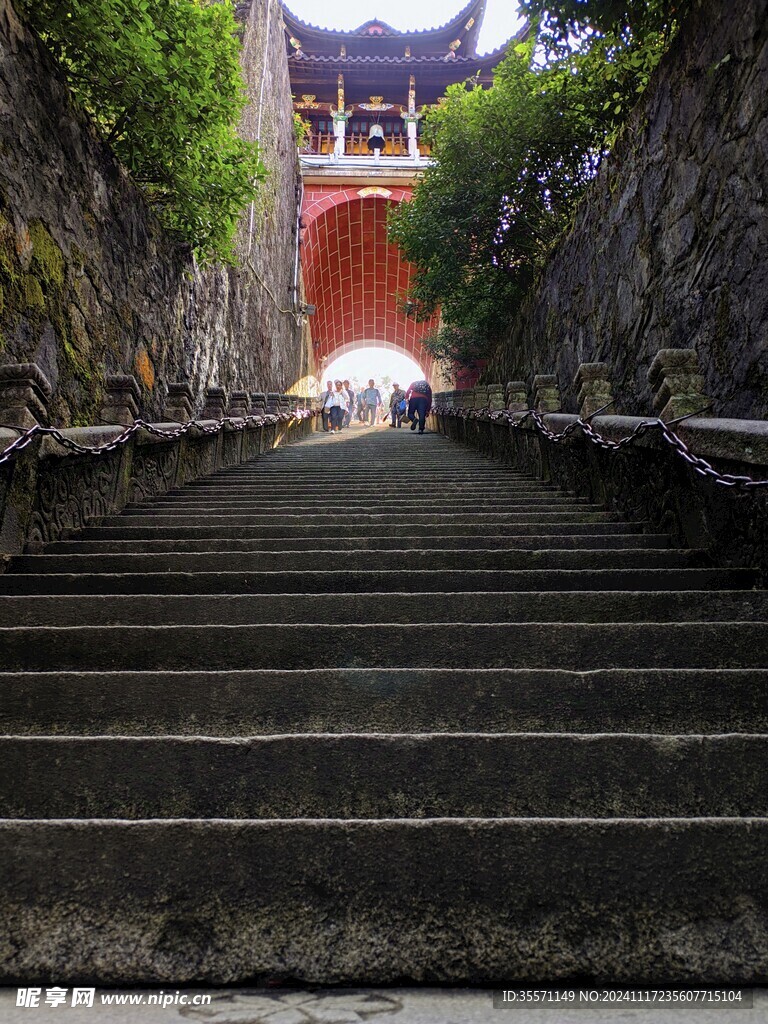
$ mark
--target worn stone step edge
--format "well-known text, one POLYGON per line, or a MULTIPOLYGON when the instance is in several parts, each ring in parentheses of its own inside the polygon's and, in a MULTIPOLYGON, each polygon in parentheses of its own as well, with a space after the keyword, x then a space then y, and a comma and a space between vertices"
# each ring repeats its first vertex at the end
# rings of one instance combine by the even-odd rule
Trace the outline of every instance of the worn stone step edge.
POLYGON ((766 982, 765 864, 768 853, 768 819, 466 819, 347 821, 5 821, 0 824, 0 849, 6 893, 0 911, 0 923, 9 951, 0 968, 2 981, 17 984, 48 978, 86 978, 91 985, 183 984, 288 979, 310 983, 381 984, 388 982, 476 984, 540 983, 545 967, 548 983, 572 981, 575 962, 582 978, 613 984, 725 983, 732 985, 766 982), (617 942, 616 936, 646 936, 646 941, 617 942))
MULTIPOLYGON (((229 538, 258 539, 273 537, 293 538, 307 536, 330 541, 341 534, 327 525, 305 526, 289 526, 233 527, 200 525, 196 526, 166 526, 144 527, 94 526, 66 532, 62 535, 70 542, 76 539, 91 540, 103 539, 112 540, 179 538, 191 539, 213 537, 225 539, 229 538)), ((597 524, 586 523, 545 523, 546 536, 579 536, 596 533, 600 535, 644 534, 646 524, 640 523, 603 521, 597 524)), ((380 524, 373 535, 380 537, 434 537, 434 527, 422 524, 403 524, 392 526, 380 524)), ((471 528, 469 524, 460 525, 440 524, 440 536, 485 536, 498 529, 495 523, 475 523, 471 528)), ((544 527, 537 523, 523 524, 505 524, 504 535, 508 537, 539 535, 544 527)), ((363 526, 345 526, 343 536, 371 537, 369 529, 363 526)), ((665 541, 667 536, 652 533, 665 541)))
MULTIPOLYGON (((339 594, 332 605, 318 601, 314 594, 245 595, 241 594, 196 595, 82 595, 77 602, 62 602, 58 596, 0 596, 0 626, 129 625, 154 624, 183 625, 244 625, 260 623, 299 624, 312 622, 347 623, 410 623, 414 622, 413 593, 392 591, 384 599, 381 594, 339 594)), ((556 592, 486 592, 442 593, 431 596, 428 608, 420 613, 432 622, 567 622, 764 621, 768 616, 768 592, 737 591, 661 592, 586 591, 556 592)))
POLYGON ((665 569, 552 569, 543 574, 537 570, 390 570, 373 572, 366 570, 309 570, 131 573, 6 573, 0 575, 0 594, 163 593, 177 594, 264 593, 284 593, 286 589, 318 594, 379 592, 383 595, 395 590, 424 593, 512 590, 543 592, 575 590, 699 590, 708 588, 751 589, 760 583, 761 573, 752 569, 665 569))
MULTIPOLYGON (((704 552, 665 548, 630 548, 608 549, 511 549, 506 548, 448 549, 417 548, 376 551, 376 569, 449 570, 496 569, 539 569, 679 568, 707 566, 709 561, 704 552)), ((332 555, 327 549, 287 550, 278 542, 275 550, 244 552, 223 551, 105 554, 41 554, 16 556, 12 559, 8 576, 30 572, 50 574, 99 572, 126 573, 166 573, 170 571, 211 572, 246 570, 263 571, 271 568, 277 571, 323 569, 332 555)), ((372 552, 363 549, 344 551, 344 563, 350 569, 365 569, 372 552)))
POLYGON ((197 737, 0 737, 0 756, 6 769, 0 778, 0 818, 249 818, 311 818, 368 819, 484 817, 735 817, 768 815, 768 735, 719 736, 534 734, 301 734, 225 739, 197 737))
POLYGON ((451 550, 492 549, 497 550, 570 550, 653 549, 670 548, 665 539, 649 534, 590 534, 592 535, 510 537, 505 535, 406 537, 363 537, 293 538, 282 540, 271 538, 244 539, 218 538, 175 540, 153 539, 131 540, 85 540, 60 541, 46 546, 45 554, 142 554, 183 552, 238 551, 246 552, 271 551, 278 547, 283 548, 289 543, 293 551, 325 549, 339 551, 368 550, 372 551, 428 549, 451 550))
POLYGON ((762 668, 768 661, 768 624, 736 622, 656 623, 473 623, 470 630, 460 624, 327 624, 222 626, 148 625, 134 626, 0 627, 0 637, 6 670, 46 671, 54 665, 61 669, 205 669, 214 664, 221 668, 307 668, 319 665, 334 667, 411 667, 558 668, 572 670, 627 667, 736 668, 762 668))
POLYGON ((223 735, 227 737, 297 732, 459 732, 463 730, 606 733, 618 732, 697 733, 768 732, 768 669, 602 669, 587 671, 508 669, 307 669, 296 670, 100 671, 0 672, 0 731, 17 734, 223 735))

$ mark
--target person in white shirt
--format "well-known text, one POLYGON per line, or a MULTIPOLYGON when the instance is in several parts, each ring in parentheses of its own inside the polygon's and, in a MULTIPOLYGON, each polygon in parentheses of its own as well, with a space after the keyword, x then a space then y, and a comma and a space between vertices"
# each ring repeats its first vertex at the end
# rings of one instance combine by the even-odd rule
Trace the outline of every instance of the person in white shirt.
POLYGON ((342 428, 345 413, 347 408, 348 398, 347 394, 343 387, 342 381, 336 379, 335 384, 335 390, 326 394, 323 408, 328 410, 330 421, 330 432, 335 433, 340 433, 342 428))
POLYGON ((329 380, 326 383, 327 388, 326 392, 323 396, 321 405, 323 430, 328 433, 330 429, 330 410, 327 406, 328 399, 333 393, 333 381, 329 380))

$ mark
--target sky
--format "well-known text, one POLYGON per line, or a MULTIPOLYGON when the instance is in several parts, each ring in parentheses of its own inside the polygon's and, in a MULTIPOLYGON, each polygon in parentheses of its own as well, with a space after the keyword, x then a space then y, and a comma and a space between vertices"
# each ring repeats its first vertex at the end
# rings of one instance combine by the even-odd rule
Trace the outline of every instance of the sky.
MULTIPOLYGON (((420 29, 437 27, 447 22, 466 6, 468 0, 381 0, 301 0, 287 0, 288 9, 303 20, 322 27, 340 30, 353 29, 377 16, 396 29, 420 29)), ((496 49, 509 39, 523 23, 517 12, 517 0, 488 0, 483 26, 480 36, 478 50, 482 54, 496 49)))
POLYGON ((325 381, 329 379, 351 379, 355 377, 365 385, 372 376, 378 385, 384 376, 406 388, 414 381, 423 377, 423 373, 415 362, 403 354, 382 348, 367 348, 350 351, 327 365, 322 374, 322 390, 325 390, 325 381))

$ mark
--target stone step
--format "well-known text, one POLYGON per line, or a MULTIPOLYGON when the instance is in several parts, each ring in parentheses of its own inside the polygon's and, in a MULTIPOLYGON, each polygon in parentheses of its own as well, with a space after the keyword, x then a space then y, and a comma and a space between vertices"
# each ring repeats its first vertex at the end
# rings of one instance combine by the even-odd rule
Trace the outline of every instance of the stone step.
POLYGON ((417 524, 434 528, 437 533, 442 525, 510 525, 523 524, 547 527, 552 523, 567 523, 598 524, 617 521, 615 514, 603 511, 592 512, 578 507, 572 510, 534 510, 487 513, 448 512, 444 513, 412 512, 403 509, 398 513, 354 515, 333 512, 294 514, 260 512, 223 514, 175 513, 168 511, 134 515, 130 510, 121 515, 107 518, 100 525, 120 527, 223 525, 228 527, 249 526, 323 526, 336 532, 346 526, 367 526, 373 533, 381 526, 417 524))
MULTIPOLYGON (((154 500, 161 501, 184 497, 196 499, 208 498, 217 495, 243 495, 269 499, 275 493, 297 496, 328 496, 327 478, 325 484, 307 485, 287 483, 278 487, 260 484, 257 480, 251 483, 222 482, 216 483, 211 478, 206 478, 205 486, 199 481, 200 486, 190 486, 169 491, 165 494, 156 496, 154 500)), ((564 496, 566 492, 557 487, 530 482, 486 484, 462 483, 458 493, 455 481, 452 485, 443 485, 430 488, 430 497, 459 496, 476 497, 503 495, 510 498, 519 495, 564 496)), ((385 475, 381 478, 379 486, 373 493, 380 494, 382 482, 386 485, 392 478, 385 475)), ((401 480, 395 475, 394 480, 399 485, 401 480)))
POLYGON ((542 592, 604 590, 618 591, 697 590, 712 588, 737 589, 756 587, 760 580, 759 572, 749 569, 590 569, 549 570, 544 573, 537 570, 377 570, 263 571, 167 572, 93 573, 7 573, 0 575, 0 595, 59 594, 278 594, 288 592, 329 595, 343 593, 378 593, 385 595, 394 592, 433 594, 442 592, 513 591, 542 592))
POLYGON ((80 978, 110 986, 193 981, 231 984, 235 978, 330 984, 441 983, 476 984, 541 983, 541 978, 572 978, 575 970, 598 983, 644 985, 716 978, 734 985, 763 982, 768 819, 751 817, 742 819, 503 819, 223 821, 7 821, 0 823, 0 861, 5 865, 0 924, 7 945, 0 976, 6 984, 50 978, 80 978))
POLYGON ((614 669, 589 671, 505 669, 338 669, 138 672, 124 668, 116 672, 0 672, 0 733, 39 735, 165 735, 248 736, 293 733, 406 732, 439 733, 443 732, 678 733, 768 733, 768 669, 614 669))
POLYGON ((298 735, 225 739, 170 737, 56 738, 0 737, 0 753, 5 769, 0 778, 0 818, 220 819, 299 818, 342 819, 455 818, 623 818, 768 816, 768 736, 495 734, 465 733, 436 735, 298 735))
MULTIPOLYGON (((185 499, 173 502, 159 500, 133 504, 127 510, 130 515, 160 512, 164 514, 171 512, 184 514, 192 512, 211 513, 254 510, 262 514, 266 511, 276 513, 321 512, 339 507, 338 503, 325 496, 311 499, 298 496, 290 498, 281 493, 269 499, 256 501, 246 498, 185 499)), ((493 498, 469 499, 454 496, 437 499, 429 494, 428 507, 434 512, 462 510, 470 514, 474 509, 486 513, 496 511, 504 512, 512 510, 573 508, 579 510, 603 511, 603 506, 581 499, 564 496, 543 497, 539 496, 507 498, 503 494, 493 498)), ((398 512, 411 506, 412 500, 408 495, 379 498, 374 496, 368 501, 355 494, 341 505, 345 514, 362 514, 398 512)))
POLYGON ((759 622, 768 619, 768 592, 735 591, 585 592, 495 592, 441 593, 432 595, 424 608, 411 591, 361 594, 339 593, 332 602, 319 600, 315 594, 295 593, 265 595, 231 594, 199 595, 83 595, 75 602, 63 602, 57 595, 7 596, 0 603, 0 626, 42 625, 59 626, 94 624, 100 625, 153 623, 171 625, 278 623, 409 623, 419 619, 432 622, 587 622, 759 622))
MULTIPOLYGON (((86 542, 97 540, 113 540, 206 539, 210 538, 225 539, 310 538, 321 538, 331 547, 339 535, 338 531, 323 525, 309 526, 286 526, 274 524, 260 527, 198 526, 121 527, 117 526, 88 527, 81 531, 69 531, 69 541, 79 538, 86 542)), ((546 536, 576 537, 585 535, 600 536, 644 533, 643 524, 626 522, 576 523, 558 523, 546 524, 546 536)), ((407 524, 376 526, 375 537, 431 537, 435 535, 435 528, 426 524, 413 523, 407 524)), ((473 524, 440 524, 439 537, 470 535, 477 537, 497 534, 498 528, 493 522, 473 524)), ((504 537, 540 536, 543 528, 539 523, 504 525, 504 537)), ((372 536, 368 526, 346 525, 342 535, 348 538, 372 536)), ((661 545, 668 541, 664 535, 648 534, 661 545)), ((52 544, 46 550, 54 549, 52 544)))
POLYGON ((205 670, 214 665, 221 669, 300 669, 319 665, 341 667, 549 668, 571 670, 606 668, 762 668, 768 661, 768 623, 723 622, 678 623, 514 623, 475 623, 463 630, 459 624, 374 624, 270 625, 13 627, 0 628, 0 646, 6 671, 46 671, 54 663, 60 670, 205 670))
POLYGON ((595 534, 578 536, 495 536, 486 534, 479 536, 404 536, 394 537, 362 536, 270 538, 253 539, 211 538, 199 540, 186 539, 102 540, 77 540, 57 542, 46 546, 46 554, 99 554, 177 552, 234 552, 274 551, 278 547, 289 547, 293 551, 325 549, 338 551, 439 549, 447 551, 454 549, 534 550, 577 549, 605 550, 610 549, 660 549, 666 540, 650 534, 595 534))
MULTIPOLYGON (((374 559, 369 551, 358 549, 343 552, 343 566, 349 570, 394 570, 407 568, 411 570, 538 569, 694 568, 707 565, 706 555, 698 551, 630 547, 604 550, 583 549, 559 550, 458 549, 424 548, 378 551, 374 559)), ((11 573, 138 573, 255 571, 320 570, 329 568, 338 556, 326 548, 299 551, 282 549, 280 540, 275 540, 270 551, 247 552, 211 550, 194 553, 185 552, 120 554, 47 554, 16 556, 11 563, 11 573)))
MULTIPOLYGON (((339 505, 326 499, 313 502, 301 500, 289 501, 282 497, 276 497, 273 501, 256 505, 246 500, 203 502, 186 502, 178 505, 151 502, 131 505, 125 513, 131 516, 179 514, 183 516, 193 514, 205 519, 210 515, 244 515, 251 511, 259 515, 310 515, 332 513, 339 505)), ((539 498, 507 500, 501 498, 486 502, 442 501, 429 500, 428 507, 433 514, 462 512, 466 515, 502 513, 519 510, 528 512, 562 510, 603 512, 602 506, 578 500, 559 497, 543 501, 539 498)), ((352 500, 342 506, 345 516, 380 514, 401 514, 410 507, 410 499, 396 499, 390 500, 374 500, 367 502, 352 500)))
MULTIPOLYGON (((296 486, 303 485, 319 487, 328 486, 329 479, 342 481, 345 488, 369 487, 374 493, 379 493, 383 485, 394 478, 403 486, 410 481, 422 484, 450 486, 463 486, 465 480, 470 486, 484 484, 497 488, 503 486, 504 478, 491 468, 483 472, 472 470, 470 475, 447 465, 444 470, 434 470, 409 463, 388 470, 376 464, 376 469, 356 470, 350 466, 337 468, 323 467, 310 470, 287 469, 276 472, 261 470, 233 475, 231 479, 240 483, 247 483, 257 486, 265 486, 285 484, 296 486)), ((520 483, 520 478, 511 478, 510 483, 520 483)))

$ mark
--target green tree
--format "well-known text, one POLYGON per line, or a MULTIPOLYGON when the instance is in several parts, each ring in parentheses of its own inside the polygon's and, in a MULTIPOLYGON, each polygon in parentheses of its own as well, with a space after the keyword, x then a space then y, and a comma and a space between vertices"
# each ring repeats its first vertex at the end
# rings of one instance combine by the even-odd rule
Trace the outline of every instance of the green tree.
POLYGON ((237 126, 246 99, 238 57, 240 48, 232 0, 21 0, 20 9, 63 68, 74 96, 144 192, 166 227, 182 242, 191 245, 200 260, 233 261, 233 241, 238 215, 254 196, 257 183, 265 174, 255 145, 238 137, 237 126))
POLYGON ((633 30, 623 8, 647 6, 566 0, 553 5, 527 0, 525 7, 540 19, 528 43, 517 46, 497 68, 492 88, 485 90, 470 83, 451 87, 444 102, 427 116, 426 129, 436 162, 426 172, 410 204, 400 204, 390 215, 390 233, 417 269, 407 301, 416 318, 425 319, 441 310, 441 328, 425 342, 439 361, 469 365, 484 357, 504 331, 558 238, 570 222, 575 208, 668 44, 674 24, 654 15, 633 30), (608 8, 621 9, 622 21, 615 22, 608 8), (582 17, 577 23, 571 13, 576 7, 582 17))

